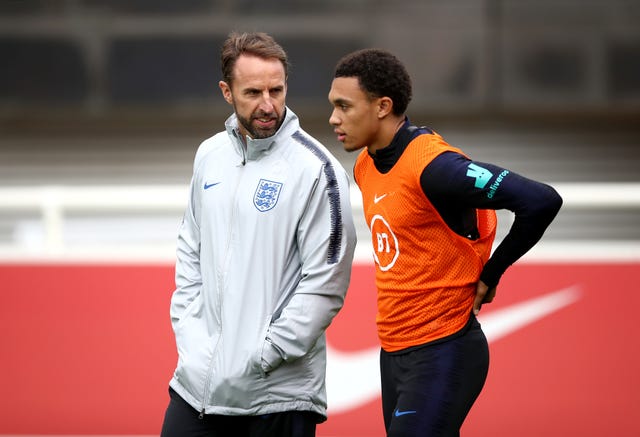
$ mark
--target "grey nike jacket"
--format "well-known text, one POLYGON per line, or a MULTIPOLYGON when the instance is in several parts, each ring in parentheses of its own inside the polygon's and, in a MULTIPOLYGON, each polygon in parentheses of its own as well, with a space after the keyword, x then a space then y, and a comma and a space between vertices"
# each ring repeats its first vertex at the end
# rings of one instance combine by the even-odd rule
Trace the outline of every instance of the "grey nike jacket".
POLYGON ((202 142, 196 155, 189 199, 177 240, 176 289, 172 295, 170 313, 178 351, 178 364, 169 385, 195 409, 206 414, 235 415, 255 415, 294 410, 315 412, 326 418, 327 405, 325 383, 326 355, 325 330, 342 306, 349 283, 356 239, 349 196, 349 179, 344 169, 325 147, 301 129, 297 116, 287 107, 285 120, 276 134, 268 139, 246 139, 246 147, 240 138, 235 114, 226 121, 226 130, 202 142))

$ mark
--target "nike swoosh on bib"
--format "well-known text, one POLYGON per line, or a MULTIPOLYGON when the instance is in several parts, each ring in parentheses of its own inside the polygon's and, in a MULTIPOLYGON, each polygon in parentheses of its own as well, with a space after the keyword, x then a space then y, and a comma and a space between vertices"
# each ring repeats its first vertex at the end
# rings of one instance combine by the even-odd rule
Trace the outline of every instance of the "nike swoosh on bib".
MULTIPOLYGON (((379 347, 374 347, 354 352, 341 352, 327 344, 327 393, 329 414, 334 414, 357 408, 376 399, 380 396, 379 347)), ((506 336, 575 302, 582 296, 578 287, 574 286, 521 302, 489 313, 478 317, 488 341, 492 342, 506 336)))
POLYGON ((376 204, 381 201, 381 200, 387 196, 387 193, 384 194, 380 196, 374 195, 374 204, 376 204))

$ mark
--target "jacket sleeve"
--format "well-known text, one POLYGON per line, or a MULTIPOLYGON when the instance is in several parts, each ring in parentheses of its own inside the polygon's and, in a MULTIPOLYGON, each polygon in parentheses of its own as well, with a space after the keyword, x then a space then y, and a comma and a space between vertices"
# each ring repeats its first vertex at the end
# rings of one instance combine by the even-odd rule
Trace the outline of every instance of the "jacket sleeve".
POLYGON ((343 305, 350 279, 352 262, 356 243, 356 236, 350 201, 349 180, 343 168, 337 164, 325 164, 309 197, 306 209, 300 220, 297 231, 297 240, 301 261, 301 277, 291 298, 272 322, 267 336, 262 356, 262 367, 265 372, 271 371, 284 361, 291 361, 303 356, 314 346, 343 305))
POLYGON ((202 281, 200 263, 200 229, 196 217, 196 192, 194 188, 195 174, 190 187, 190 193, 188 202, 179 231, 177 239, 175 277, 176 288, 171 299, 170 315, 172 324, 175 330, 176 325, 181 319, 190 304, 201 291, 202 281))

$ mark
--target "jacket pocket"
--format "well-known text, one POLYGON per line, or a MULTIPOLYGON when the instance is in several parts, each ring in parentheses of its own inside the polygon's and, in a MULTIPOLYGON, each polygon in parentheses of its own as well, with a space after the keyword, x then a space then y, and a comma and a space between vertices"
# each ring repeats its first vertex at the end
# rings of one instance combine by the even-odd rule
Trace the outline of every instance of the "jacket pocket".
POLYGON ((208 369, 210 365, 215 341, 215 337, 206 326, 203 307, 203 298, 199 295, 191 302, 174 328, 178 357, 178 364, 174 375, 191 394, 198 397, 204 388, 208 369))

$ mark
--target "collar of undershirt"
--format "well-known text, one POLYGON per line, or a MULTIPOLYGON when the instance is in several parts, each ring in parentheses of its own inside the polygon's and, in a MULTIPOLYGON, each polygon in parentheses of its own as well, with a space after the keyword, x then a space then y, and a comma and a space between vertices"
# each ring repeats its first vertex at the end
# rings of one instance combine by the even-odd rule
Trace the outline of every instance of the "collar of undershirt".
POLYGON ((405 122, 395 134, 390 144, 383 148, 379 149, 374 153, 369 153, 369 155, 373 160, 376 168, 379 172, 384 174, 389 172, 399 159, 410 142, 417 136, 424 132, 423 130, 411 124, 407 116, 405 118, 405 122))

